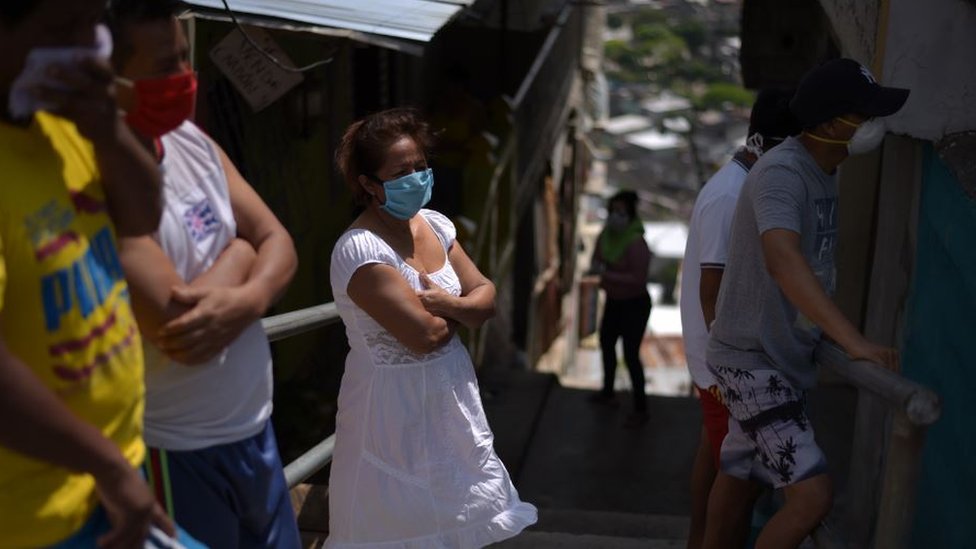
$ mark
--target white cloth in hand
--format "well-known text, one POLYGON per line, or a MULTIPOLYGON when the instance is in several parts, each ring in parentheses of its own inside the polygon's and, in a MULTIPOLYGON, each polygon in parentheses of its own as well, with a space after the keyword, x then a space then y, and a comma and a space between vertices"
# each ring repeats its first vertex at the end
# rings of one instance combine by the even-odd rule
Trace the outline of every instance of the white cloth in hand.
POLYGON ((103 24, 96 26, 96 44, 92 47, 44 48, 35 48, 28 53, 23 70, 13 83, 9 96, 8 111, 14 119, 27 119, 36 111, 49 109, 54 106, 37 99, 33 91, 38 86, 58 87, 57 82, 52 80, 48 74, 49 67, 56 64, 78 63, 88 58, 109 59, 112 52, 112 42, 110 30, 103 24))

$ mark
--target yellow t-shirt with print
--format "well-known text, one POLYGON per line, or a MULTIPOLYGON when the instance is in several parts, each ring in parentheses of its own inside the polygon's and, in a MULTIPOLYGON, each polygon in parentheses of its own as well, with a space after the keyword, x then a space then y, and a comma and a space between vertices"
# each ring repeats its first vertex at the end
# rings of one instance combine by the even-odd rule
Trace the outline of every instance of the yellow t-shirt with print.
MULTIPOLYGON (((100 428, 106 436, 116 442, 133 465, 141 464, 145 453, 141 432, 144 399, 142 346, 132 312, 91 144, 80 136, 72 123, 41 112, 27 129, 0 123, 0 298, 0 335, 13 355, 17 357, 80 418, 100 428)), ((49 545, 68 537, 82 526, 97 505, 92 476, 74 473, 0 447, 0 547, 33 547, 49 545)))

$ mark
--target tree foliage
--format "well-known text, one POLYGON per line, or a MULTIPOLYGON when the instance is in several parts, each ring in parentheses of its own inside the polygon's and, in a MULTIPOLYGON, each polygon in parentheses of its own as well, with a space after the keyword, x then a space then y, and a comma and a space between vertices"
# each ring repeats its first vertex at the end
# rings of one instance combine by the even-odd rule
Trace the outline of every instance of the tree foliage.
POLYGON ((703 95, 695 101, 696 107, 704 109, 721 108, 728 106, 748 107, 754 102, 754 95, 752 91, 747 90, 736 84, 724 82, 716 82, 708 85, 707 89, 703 95))
POLYGON ((732 76, 724 72, 719 62, 710 60, 705 49, 709 41, 720 36, 722 29, 709 29, 703 21, 692 17, 668 16, 663 9, 645 9, 636 12, 608 15, 608 25, 618 29, 628 24, 632 32, 630 41, 612 40, 605 43, 605 51, 609 79, 624 83, 646 83, 673 90, 695 100, 696 105, 716 106, 725 104, 738 105, 751 103, 752 94, 735 84, 732 76))

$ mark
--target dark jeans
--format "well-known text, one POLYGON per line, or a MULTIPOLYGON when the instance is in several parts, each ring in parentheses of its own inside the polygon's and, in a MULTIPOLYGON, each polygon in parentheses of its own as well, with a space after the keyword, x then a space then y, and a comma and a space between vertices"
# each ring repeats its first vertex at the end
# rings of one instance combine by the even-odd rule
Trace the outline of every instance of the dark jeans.
POLYGON ((651 310, 650 296, 646 294, 635 298, 619 300, 607 299, 600 329, 600 339, 603 358, 604 374, 603 393, 608 395, 613 393, 613 388, 617 363, 617 357, 615 348, 618 338, 623 338, 624 357, 633 387, 634 409, 639 412, 646 411, 646 396, 644 392, 645 381, 643 369, 639 354, 640 346, 651 310))

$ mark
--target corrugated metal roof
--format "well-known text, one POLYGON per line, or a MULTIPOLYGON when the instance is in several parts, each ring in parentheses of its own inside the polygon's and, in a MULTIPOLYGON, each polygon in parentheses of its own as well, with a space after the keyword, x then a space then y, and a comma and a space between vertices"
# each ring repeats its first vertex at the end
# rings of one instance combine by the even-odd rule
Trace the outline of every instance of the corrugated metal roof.
MULTIPOLYGON (((227 0, 230 6, 235 12, 265 16, 301 22, 320 26, 347 29, 373 34, 426 42, 463 7, 471 5, 475 0, 227 0)), ((187 0, 188 4, 223 11, 223 2, 219 0, 187 0)))

